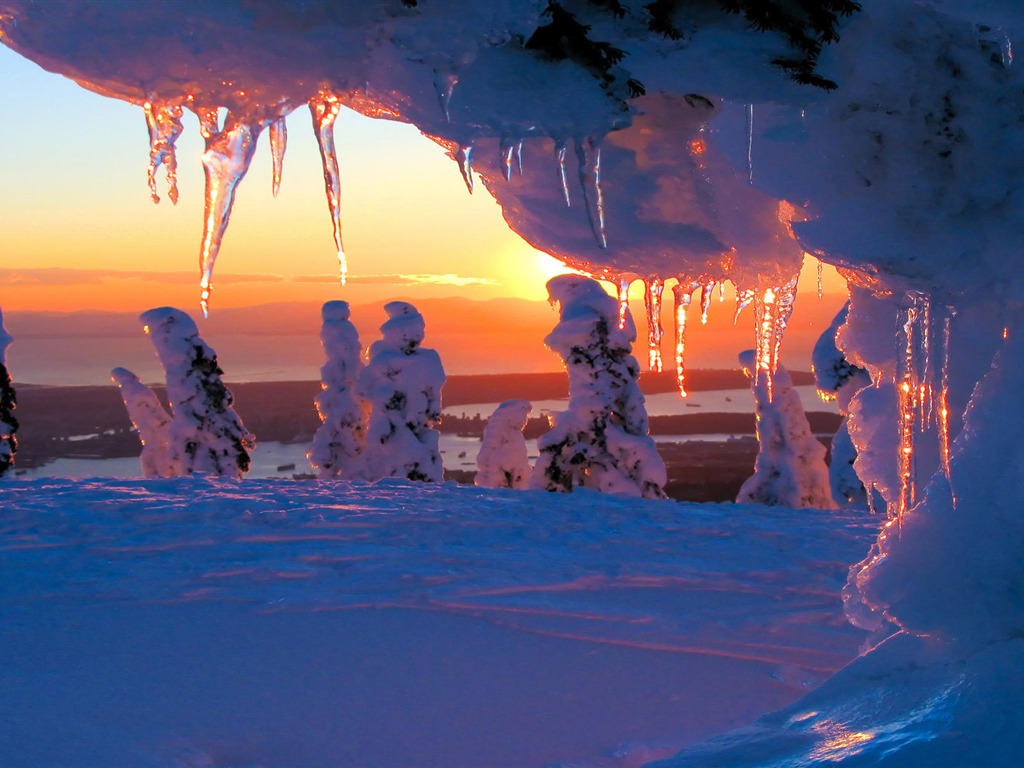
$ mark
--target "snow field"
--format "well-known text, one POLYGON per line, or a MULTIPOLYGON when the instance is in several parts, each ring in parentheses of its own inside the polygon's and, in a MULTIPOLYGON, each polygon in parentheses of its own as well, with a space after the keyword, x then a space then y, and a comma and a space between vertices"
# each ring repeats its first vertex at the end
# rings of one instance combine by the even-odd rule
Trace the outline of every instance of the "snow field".
POLYGON ((877 533, 877 519, 862 513, 647 502, 582 491, 568 495, 385 481, 375 484, 246 480, 238 482, 193 477, 164 480, 9 481, 3 485, 0 534, 0 643, 6 658, 0 673, 0 764, 7 766, 344 766, 417 767, 636 766, 787 704, 853 657, 866 634, 845 622, 839 596, 848 569, 877 533))

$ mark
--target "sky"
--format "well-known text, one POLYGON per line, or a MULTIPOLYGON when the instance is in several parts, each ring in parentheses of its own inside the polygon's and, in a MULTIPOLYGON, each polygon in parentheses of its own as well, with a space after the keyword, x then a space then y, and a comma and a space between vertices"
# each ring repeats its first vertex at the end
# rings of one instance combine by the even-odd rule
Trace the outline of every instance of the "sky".
MULTIPOLYGON (((470 196, 455 163, 435 144, 409 125, 366 118, 344 108, 335 129, 342 180, 342 217, 350 283, 340 287, 320 159, 307 111, 299 109, 288 118, 289 138, 280 195, 272 197, 270 151, 264 140, 238 192, 232 220, 217 261, 211 311, 281 302, 302 302, 317 306, 325 300, 345 299, 355 306, 402 298, 415 301, 451 297, 480 300, 503 298, 545 300, 547 278, 567 271, 561 263, 529 246, 506 226, 499 207, 480 183, 470 196)), ((93 310, 139 313, 154 306, 171 305, 198 315, 198 257, 203 212, 202 142, 195 117, 186 110, 178 148, 180 200, 174 207, 166 197, 162 172, 158 177, 159 205, 151 203, 146 180, 148 137, 142 108, 87 91, 69 79, 47 72, 0 44, 0 87, 4 94, 0 136, 0 304, 12 329, 11 313, 30 311, 73 312, 93 310)), ((500 360, 509 309, 488 329, 486 312, 473 317, 490 337, 457 342, 495 349, 480 361, 481 372, 507 371, 512 358, 516 367, 547 371, 560 365, 541 343, 554 318, 529 321, 535 330, 515 342, 537 352, 500 360)), ((41 369, 64 353, 42 355, 16 344, 10 354, 14 362, 32 356, 32 382, 68 379, 41 369)), ((823 327, 836 309, 838 292, 825 306, 803 303, 809 319, 794 322, 823 327)), ((435 326, 454 327, 443 302, 432 302, 435 326)), ((103 359, 89 376, 90 383, 125 361, 103 359)), ((814 292, 814 261, 810 259, 800 286, 805 295, 814 292)), ((310 311, 312 371, 319 353, 315 339, 316 308, 310 311)), ((828 267, 825 290, 841 292, 845 283, 828 267)), ((642 314, 641 284, 632 290, 634 314, 642 314)), ((730 349, 713 367, 732 366, 737 350, 730 349)), ((362 325, 376 329, 375 315, 362 325)))

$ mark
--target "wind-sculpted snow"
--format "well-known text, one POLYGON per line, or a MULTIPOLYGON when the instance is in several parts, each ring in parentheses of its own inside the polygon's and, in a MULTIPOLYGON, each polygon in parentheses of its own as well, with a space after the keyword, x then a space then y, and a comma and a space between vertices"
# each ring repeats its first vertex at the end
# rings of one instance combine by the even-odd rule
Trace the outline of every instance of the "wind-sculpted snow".
POLYGON ((448 766, 632 766, 787 703, 853 656, 864 634, 844 623, 839 594, 848 567, 875 534, 877 520, 860 513, 626 500, 584 490, 568 495, 383 481, 377 484, 246 480, 240 482, 191 477, 162 480, 6 481, 1 488, 0 569, 0 640, 6 659, 0 670, 0 760, 5 766, 443 765, 448 766))

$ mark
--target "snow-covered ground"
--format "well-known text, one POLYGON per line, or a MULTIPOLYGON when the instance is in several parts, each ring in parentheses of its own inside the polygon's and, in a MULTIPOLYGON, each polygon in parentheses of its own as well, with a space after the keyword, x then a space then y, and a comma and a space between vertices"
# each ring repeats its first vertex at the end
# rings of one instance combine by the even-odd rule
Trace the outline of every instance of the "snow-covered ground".
POLYGON ((6 480, 0 488, 0 649, 0 763, 4 766, 176 766, 321 766, 477 768, 636 766, 745 723, 797 699, 856 654, 867 635, 846 622, 839 597, 850 564, 863 557, 881 521, 861 511, 846 512, 638 501, 585 492, 568 495, 386 481, 375 485, 274 480, 217 481, 195 477, 169 480, 6 480))

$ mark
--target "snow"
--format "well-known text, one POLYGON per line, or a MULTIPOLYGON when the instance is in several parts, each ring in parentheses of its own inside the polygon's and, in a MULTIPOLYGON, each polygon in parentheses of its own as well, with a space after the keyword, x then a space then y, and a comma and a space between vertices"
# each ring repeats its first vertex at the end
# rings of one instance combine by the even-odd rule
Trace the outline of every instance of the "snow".
POLYGON ((199 472, 239 478, 249 469, 249 450, 255 442, 232 407, 233 397, 220 378, 223 372, 218 366, 216 354, 200 337, 194 321, 182 311, 169 307, 149 309, 139 317, 153 344, 166 373, 166 391, 173 415, 168 430, 169 459, 175 475, 199 472))
MULTIPOLYGON (((365 114, 411 122, 456 158, 469 187, 478 172, 517 232, 609 279, 678 280, 686 287, 728 277, 737 286, 739 302, 756 302, 757 368, 771 375, 793 293, 786 288, 803 249, 838 267, 851 284, 851 311, 839 335, 839 351, 873 378, 850 402, 848 427, 859 477, 893 515, 847 590, 851 615, 862 621, 873 610, 905 631, 858 659, 803 703, 673 760, 669 765, 804 765, 826 762, 935 766, 1016 765, 1020 754, 1020 588, 1022 580, 1019 465, 1022 274, 1018 259, 1024 210, 1024 154, 1021 150, 1022 70, 1012 64, 1012 41, 1024 28, 1020 3, 866 0, 820 57, 821 74, 839 83, 833 92, 796 85, 768 62, 791 53, 782 35, 753 32, 746 20, 700 4, 678 7, 671 20, 683 33, 677 41, 649 33, 648 5, 615 17, 604 4, 565 1, 597 40, 630 55, 599 77, 570 58, 533 56, 520 44, 548 23, 541 0, 497 0, 491 3, 351 3, 323 15, 316 5, 58 3, 0 0, 3 43, 99 92, 142 104, 187 106, 199 114, 211 143, 202 259, 207 300, 217 243, 259 131, 326 90, 365 114), (545 179, 510 174, 510 149, 522 140, 523 169, 546 168, 545 179), (625 102, 629 75, 645 84, 648 96, 625 102), (216 108, 229 109, 225 128, 215 131, 216 108)), ((242 752, 211 758, 202 750, 192 762, 254 763, 242 752)), ((570 502, 544 496, 544 513, 570 502)), ((555 429, 569 432, 579 426, 566 417, 555 429)))
POLYGON ((737 496, 737 502, 787 506, 797 508, 806 507, 831 508, 833 503, 825 458, 825 448, 812 432, 798 395, 794 390, 788 371, 779 366, 774 378, 774 394, 770 396, 767 380, 756 375, 757 356, 754 350, 747 350, 739 355, 740 364, 751 378, 751 390, 754 400, 759 451, 755 461, 755 473, 742 484, 737 496))
POLYGON ((425 332, 425 320, 412 304, 394 300, 383 307, 388 318, 381 327, 382 338, 371 344, 368 362, 359 374, 355 394, 370 405, 365 445, 353 476, 368 480, 397 477, 440 483, 443 475, 443 467, 438 448, 439 434, 435 427, 441 419, 441 392, 446 377, 440 358, 435 350, 421 346, 425 332))
POLYGON ((329 301, 323 305, 320 337, 327 360, 321 370, 322 391, 314 398, 318 413, 323 423, 314 436, 308 457, 313 468, 322 479, 343 476, 354 468, 356 461, 364 446, 367 414, 363 403, 355 394, 356 381, 363 366, 361 358, 362 350, 357 330, 350 320, 350 307, 345 301, 329 301))
POLYGON ((474 483, 482 487, 523 489, 527 487, 532 469, 529 463, 527 442, 523 434, 532 408, 530 401, 522 400, 512 400, 500 404, 490 416, 484 430, 477 458, 477 472, 474 483))
POLYGON ((622 499, 585 490, 569 495, 389 481, 374 484, 186 477, 166 480, 5 480, 0 539, 0 644, 6 652, 0 675, 0 761, 6 766, 359 766, 534 767, 625 768, 662 756, 793 701, 853 656, 866 634, 844 622, 839 594, 848 567, 874 536, 879 522, 867 514, 730 505, 692 505, 622 499))
POLYGON ((118 386, 130 419, 139 436, 142 447, 139 459, 143 478, 162 477, 174 477, 180 473, 180 469, 171 457, 169 434, 172 418, 163 407, 155 393, 149 387, 142 383, 136 374, 124 368, 116 368, 111 371, 111 378, 118 386))
POLYGON ((530 482, 532 488, 564 492, 580 486, 654 499, 665 498, 666 468, 649 433, 643 394, 638 385, 639 367, 631 352, 636 330, 628 310, 620 316, 620 304, 606 293, 596 280, 577 275, 562 275, 547 281, 550 302, 559 304, 559 323, 545 339, 546 344, 563 358, 569 378, 568 409, 548 415, 552 428, 538 439, 539 454, 530 482))

